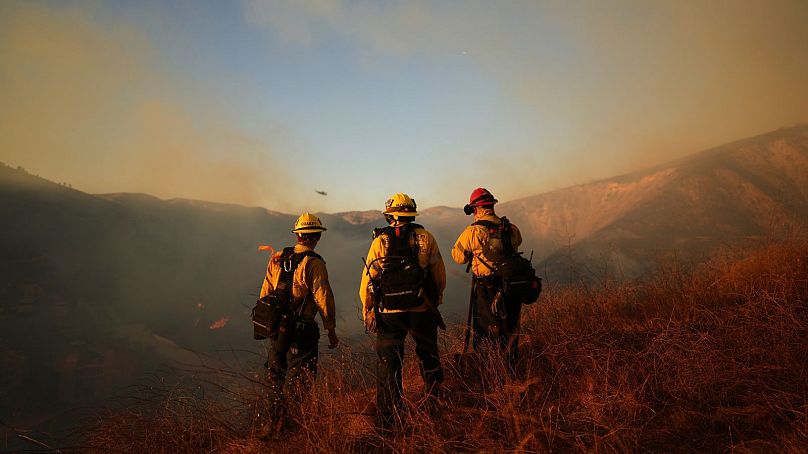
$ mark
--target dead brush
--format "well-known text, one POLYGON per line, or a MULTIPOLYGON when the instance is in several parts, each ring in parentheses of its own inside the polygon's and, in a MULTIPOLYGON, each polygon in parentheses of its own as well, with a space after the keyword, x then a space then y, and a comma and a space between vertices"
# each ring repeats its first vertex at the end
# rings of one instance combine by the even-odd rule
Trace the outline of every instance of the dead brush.
POLYGON ((446 375, 437 416, 430 416, 424 403, 421 378, 411 344, 407 346, 404 368, 405 404, 398 416, 401 429, 384 435, 374 428, 375 394, 375 357, 370 342, 321 356, 320 375, 308 397, 294 411, 298 428, 281 439, 265 443, 251 437, 253 418, 262 398, 259 385, 248 380, 218 390, 231 398, 230 402, 195 394, 167 393, 143 396, 153 408, 148 411, 135 407, 102 420, 88 439, 94 444, 125 452, 386 452, 390 453, 455 452, 717 452, 804 452, 808 444, 808 240, 767 245, 743 254, 731 250, 691 271, 675 263, 661 268, 657 275, 643 281, 561 287, 548 284, 539 303, 523 308, 519 367, 515 377, 510 375, 500 354, 485 347, 465 365, 457 362, 454 355, 462 350, 463 332, 457 325, 441 336, 441 352, 446 375))
POLYGON ((197 375, 178 383, 170 383, 157 377, 148 383, 137 386, 121 398, 116 406, 125 410, 102 412, 92 424, 86 444, 86 452, 106 453, 111 452, 134 452, 177 453, 210 452, 222 449, 235 440, 241 439, 251 411, 251 392, 245 389, 218 389, 228 396, 206 396, 209 380, 197 375))
POLYGON ((544 305, 534 312, 535 333, 560 381, 556 401, 566 413, 567 428, 582 442, 581 448, 608 451, 643 450, 723 450, 740 443, 763 441, 772 444, 784 430, 806 442, 798 421, 805 417, 806 389, 806 289, 808 247, 805 242, 766 246, 740 261, 714 261, 693 272, 670 271, 663 268, 662 275, 642 283, 633 283, 611 290, 564 289, 548 295, 544 305), (642 317, 625 317, 625 307, 642 308, 642 317), (576 311, 588 314, 589 323, 583 323, 576 311))

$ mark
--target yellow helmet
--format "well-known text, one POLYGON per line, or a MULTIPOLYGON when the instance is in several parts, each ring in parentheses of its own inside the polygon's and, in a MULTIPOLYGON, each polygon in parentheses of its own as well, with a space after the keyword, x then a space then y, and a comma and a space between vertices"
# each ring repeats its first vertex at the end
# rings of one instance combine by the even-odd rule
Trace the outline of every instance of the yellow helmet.
POLYGON ((418 216, 415 200, 405 193, 397 193, 387 200, 383 214, 395 216, 409 216, 411 217, 418 216))
POLYGON ((309 213, 303 213, 297 220, 292 231, 294 233, 316 233, 321 232, 327 230, 322 224, 319 218, 309 213))

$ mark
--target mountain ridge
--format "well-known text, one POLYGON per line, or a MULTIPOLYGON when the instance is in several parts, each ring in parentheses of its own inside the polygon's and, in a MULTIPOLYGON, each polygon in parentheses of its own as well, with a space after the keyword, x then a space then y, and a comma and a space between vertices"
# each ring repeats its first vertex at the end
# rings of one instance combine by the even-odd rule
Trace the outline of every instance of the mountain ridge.
MULTIPOLYGON (((569 267, 561 263, 573 250, 584 263, 616 252, 627 264, 627 276, 641 274, 662 250, 676 248, 701 256, 709 253, 717 243, 726 244, 731 240, 762 236, 773 230, 799 232, 805 231, 808 214, 808 124, 799 124, 731 142, 641 170, 502 202, 497 205, 497 212, 510 218, 522 230, 526 248, 532 250, 541 267, 550 270, 569 267)), ((163 199, 140 193, 87 194, 33 175, 27 181, 22 168, 15 169, 5 166, 1 183, 6 187, 51 188, 52 193, 36 202, 50 204, 72 200, 87 202, 84 210, 116 209, 134 213, 145 206, 165 210, 173 206, 198 216, 214 212, 248 219, 255 216, 266 216, 277 221, 291 222, 297 216, 265 208, 179 198, 163 199)), ((345 235, 350 248, 359 248, 359 244, 366 241, 373 226, 383 225, 383 215, 375 209, 332 213, 318 213, 329 226, 330 231, 345 235)), ((458 207, 436 206, 421 209, 419 220, 438 236, 446 257, 454 239, 470 220, 458 207)))
POLYGON ((540 257, 551 267, 561 265, 564 246, 571 246, 590 261, 618 249, 630 263, 631 276, 644 269, 643 262, 653 262, 655 254, 666 248, 678 248, 695 256, 707 254, 712 248, 706 238, 725 245, 731 239, 765 235, 774 229, 804 232, 808 215, 808 126, 801 125, 774 131, 716 147, 648 169, 498 204, 498 210, 511 216, 534 242, 544 247, 540 257))

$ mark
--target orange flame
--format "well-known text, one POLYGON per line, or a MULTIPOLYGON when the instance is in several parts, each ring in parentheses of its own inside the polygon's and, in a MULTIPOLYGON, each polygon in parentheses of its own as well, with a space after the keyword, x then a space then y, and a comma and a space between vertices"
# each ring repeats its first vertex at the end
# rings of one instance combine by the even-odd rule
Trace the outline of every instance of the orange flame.
POLYGON ((271 251, 270 254, 270 255, 274 255, 275 251, 274 248, 268 245, 259 245, 258 250, 261 251, 271 251))
POLYGON ((209 327, 212 330, 220 329, 227 325, 228 322, 230 318, 229 316, 226 316, 212 323, 209 327))

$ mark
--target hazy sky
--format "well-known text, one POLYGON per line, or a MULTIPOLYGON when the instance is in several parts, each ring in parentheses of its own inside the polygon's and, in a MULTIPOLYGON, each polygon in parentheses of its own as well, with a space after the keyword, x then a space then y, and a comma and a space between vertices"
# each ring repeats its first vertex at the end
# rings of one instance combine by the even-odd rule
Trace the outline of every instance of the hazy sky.
POLYGON ((0 160, 89 192, 147 192, 164 198, 183 197, 257 205, 288 212, 380 209, 391 192, 407 191, 423 206, 463 206, 472 188, 486 185, 503 201, 636 169, 754 134, 808 120, 808 1, 622 1, 506 2, 465 0, 456 2, 311 0, 281 1, 4 1, 0 2, 0 160))

